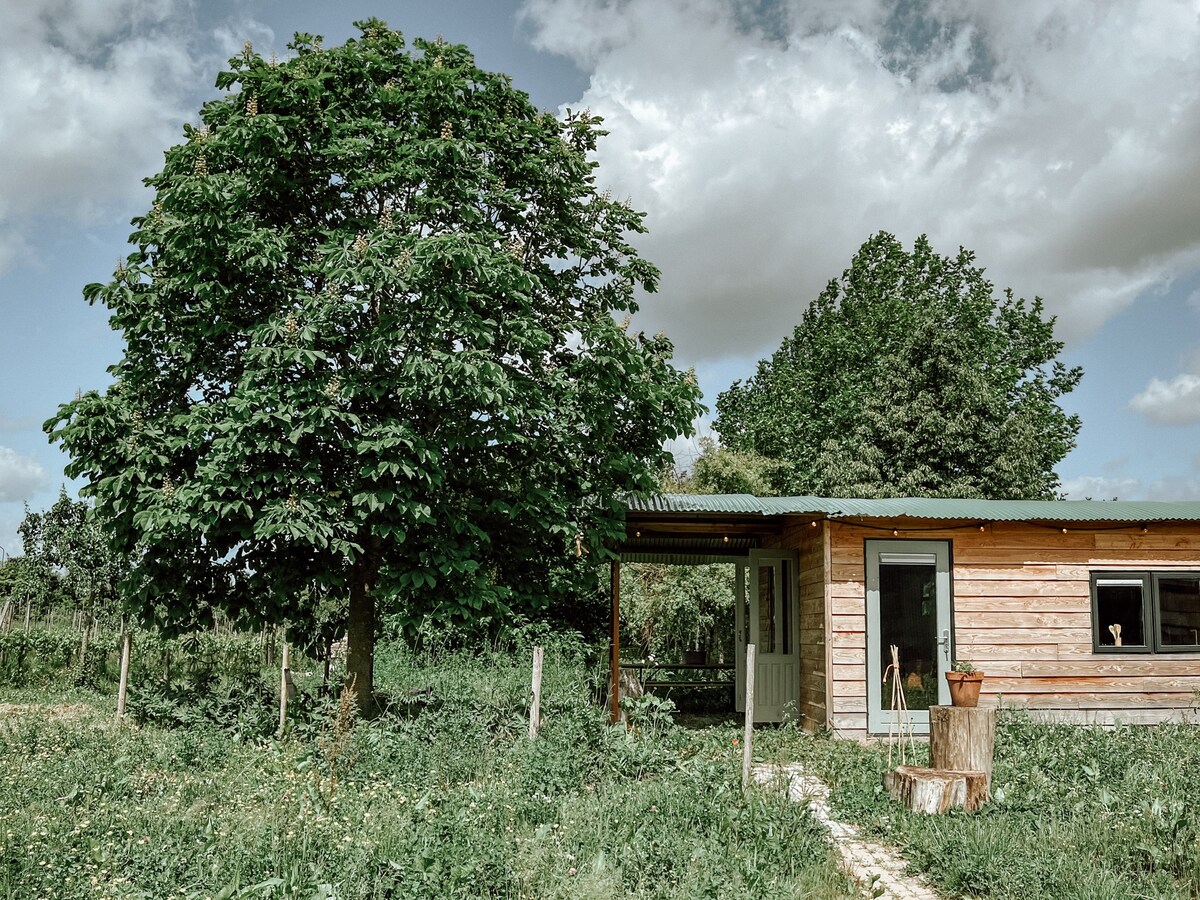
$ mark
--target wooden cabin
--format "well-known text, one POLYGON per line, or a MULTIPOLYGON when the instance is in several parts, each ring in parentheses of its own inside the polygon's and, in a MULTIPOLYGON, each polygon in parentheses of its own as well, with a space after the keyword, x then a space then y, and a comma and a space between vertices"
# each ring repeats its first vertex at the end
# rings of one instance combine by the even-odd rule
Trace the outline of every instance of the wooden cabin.
MULTIPOLYGON (((794 715, 806 729, 826 727, 852 739, 887 733, 893 721, 890 686, 883 685, 892 645, 899 650, 905 694, 917 733, 927 729, 929 705, 949 703, 944 675, 953 660, 967 660, 986 673, 980 703, 1028 709, 1035 716, 1080 723, 1151 723, 1200 716, 1200 502, 1068 501, 1001 501, 913 498, 886 499, 758 498, 747 495, 667 495, 633 503, 628 509, 625 540, 618 550, 621 561, 670 563, 729 562, 737 567, 738 698, 743 696, 745 645, 756 644, 756 718, 770 722, 794 715)), ((619 609, 619 562, 614 568, 614 623, 619 609)), ((619 643, 614 640, 614 677, 619 660, 619 643)))

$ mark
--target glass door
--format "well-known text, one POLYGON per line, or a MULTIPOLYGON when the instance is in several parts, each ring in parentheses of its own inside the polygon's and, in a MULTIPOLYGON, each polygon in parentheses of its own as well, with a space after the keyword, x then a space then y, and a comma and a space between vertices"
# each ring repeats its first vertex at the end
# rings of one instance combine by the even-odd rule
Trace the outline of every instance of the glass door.
POLYGON ((892 646, 898 649, 901 682, 913 732, 928 733, 928 707, 950 702, 944 675, 951 663, 951 630, 949 542, 893 540, 866 541, 867 661, 868 729, 873 733, 886 733, 890 727, 900 725, 899 714, 893 711, 893 697, 892 646))

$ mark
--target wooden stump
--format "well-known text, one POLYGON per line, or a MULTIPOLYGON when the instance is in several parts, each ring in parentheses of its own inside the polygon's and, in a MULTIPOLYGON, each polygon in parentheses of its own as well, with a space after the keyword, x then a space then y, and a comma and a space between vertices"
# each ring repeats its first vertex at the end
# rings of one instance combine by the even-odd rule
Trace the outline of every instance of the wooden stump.
POLYGON ((990 797, 990 787, 993 764, 996 712, 994 708, 965 708, 946 706, 933 706, 929 708, 930 726, 930 766, 934 769, 983 772, 986 777, 987 796, 990 797))
POLYGON ((945 812, 953 808, 961 808, 970 811, 980 808, 987 800, 987 780, 984 772, 972 771, 957 771, 900 766, 894 770, 884 773, 883 784, 892 798, 902 803, 912 811, 932 814, 945 812))

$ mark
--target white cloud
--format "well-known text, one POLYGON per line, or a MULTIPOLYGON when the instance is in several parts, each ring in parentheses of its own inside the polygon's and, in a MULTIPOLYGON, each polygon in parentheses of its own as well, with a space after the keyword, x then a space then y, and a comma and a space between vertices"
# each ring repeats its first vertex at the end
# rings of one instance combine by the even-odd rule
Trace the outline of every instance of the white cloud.
POLYGON ((1200 500, 1200 475, 1194 474, 1184 474, 1164 477, 1153 481, 1146 490, 1146 499, 1163 501, 1200 500))
POLYGON ((1120 499, 1124 500, 1140 499, 1143 492, 1141 483, 1137 479, 1126 477, 1083 476, 1062 481, 1061 490, 1067 499, 1090 499, 1103 500, 1120 499))
POLYGON ((944 254, 970 247, 998 285, 1045 298, 1066 338, 1081 338, 1146 291, 1159 291, 1200 264, 1200 193, 1192 187, 1200 162, 1200 54, 1194 53, 1198 10, 1191 0, 1145 4, 1097 4, 1083 0, 981 4, 962 0, 901 4, 783 1, 773 17, 752 20, 740 0, 663 0, 650 4, 608 0, 527 0, 524 9, 540 48, 561 52, 592 71, 589 87, 577 104, 603 116, 612 133, 601 145, 599 178, 649 212, 650 233, 639 246, 664 272, 661 297, 647 304, 641 326, 673 335, 686 361, 757 355, 774 346, 828 279, 842 272, 857 247, 875 230, 891 230, 907 243, 924 232, 944 254))
POLYGON ((1129 405, 1135 411, 1158 423, 1168 425, 1186 425, 1200 422, 1200 375, 1183 373, 1167 382, 1154 377, 1145 389, 1131 400, 1129 405))
POLYGON ((32 494, 46 487, 48 482, 45 470, 36 459, 19 455, 12 449, 0 445, 0 503, 9 502, 20 502, 28 499, 32 494))
POLYGON ((33 249, 26 236, 32 222, 57 215, 79 222, 94 221, 113 200, 126 199, 141 190, 141 178, 161 167, 162 149, 181 138, 180 123, 194 112, 196 92, 209 88, 217 59, 208 45, 211 35, 196 35, 188 0, 23 0, 0 4, 0 31, 5 37, 5 51, 0 56, 0 226, 0 272, 22 260, 30 263, 33 249))

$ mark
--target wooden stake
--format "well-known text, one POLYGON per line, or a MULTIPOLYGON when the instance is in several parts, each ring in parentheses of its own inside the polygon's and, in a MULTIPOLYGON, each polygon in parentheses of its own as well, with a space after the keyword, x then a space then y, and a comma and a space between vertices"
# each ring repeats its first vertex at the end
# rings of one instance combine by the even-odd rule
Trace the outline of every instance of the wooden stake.
POLYGON ((534 647, 533 654, 532 677, 532 700, 529 727, 529 735, 530 739, 536 738, 540 727, 541 686, 544 654, 544 647, 534 647))
POLYGON ((289 680, 289 646, 285 640, 283 644, 282 657, 279 726, 279 736, 283 737, 286 727, 289 680))
POLYGON ((743 745, 742 787, 744 791, 749 786, 752 757, 752 741, 754 718, 754 704, 756 648, 754 644, 748 644, 746 648, 746 669, 745 718, 743 745))
POLYGON ((27 597, 24 625, 24 632, 27 633, 30 631, 31 623, 31 612, 32 602, 31 597, 27 597))
POLYGON ((611 723, 616 724, 620 719, 620 686, 619 681, 620 659, 619 628, 620 563, 619 559, 613 559, 611 566, 611 596, 612 600, 611 621, 611 684, 610 689, 611 723))
POLYGON ((131 632, 123 625, 119 685, 116 718, 119 723, 123 719, 125 712, 131 651, 132 637, 131 632))
POLYGON ((88 648, 90 631, 90 623, 82 621, 82 633, 80 655, 80 664, 81 668, 86 665, 87 652, 88 648))

